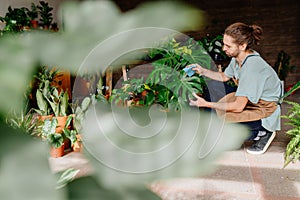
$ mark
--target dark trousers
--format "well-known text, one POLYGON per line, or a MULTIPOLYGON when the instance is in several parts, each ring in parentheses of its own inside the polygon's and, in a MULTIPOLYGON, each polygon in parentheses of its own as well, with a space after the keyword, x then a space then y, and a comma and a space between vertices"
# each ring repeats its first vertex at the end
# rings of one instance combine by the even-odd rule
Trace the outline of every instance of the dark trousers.
MULTIPOLYGON (((221 81, 209 80, 211 81, 207 81, 207 86, 205 90, 204 91, 204 99, 211 102, 216 102, 226 95, 227 94, 231 93, 236 91, 237 87, 232 86, 227 83, 219 82, 221 81)), ((254 139, 257 135, 258 131, 265 131, 264 127, 263 129, 261 120, 255 120, 257 121, 241 122, 239 123, 242 124, 246 126, 250 131, 250 135, 248 139, 249 140, 250 140, 254 139)), ((208 109, 206 110, 210 110, 214 112, 214 110, 208 109)))

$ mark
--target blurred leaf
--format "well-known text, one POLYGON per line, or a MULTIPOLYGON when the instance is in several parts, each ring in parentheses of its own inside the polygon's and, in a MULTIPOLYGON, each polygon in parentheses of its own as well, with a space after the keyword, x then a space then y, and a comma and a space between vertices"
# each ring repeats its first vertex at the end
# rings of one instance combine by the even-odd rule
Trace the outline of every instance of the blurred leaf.
POLYGON ((40 141, 34 140, 28 135, 26 135, 19 130, 12 129, 7 127, 3 124, 1 124, 0 129, 1 134, 0 147, 0 199, 18 200, 22 199, 41 200, 39 199, 52 200, 60 200, 65 199, 64 190, 55 190, 56 180, 49 167, 48 159, 49 151, 47 144, 43 143, 40 141))
POLYGON ((112 190, 110 190, 106 189, 99 185, 99 183, 92 176, 89 176, 85 177, 81 177, 69 183, 66 188, 68 192, 68 199, 73 200, 86 200, 84 199, 91 200, 98 200, 102 199, 113 200, 118 200, 123 199, 119 194, 112 190))
POLYGON ((59 179, 58 179, 56 188, 59 189, 63 187, 69 183, 70 182, 74 180, 76 175, 77 175, 80 170, 78 169, 70 168, 68 169, 63 171, 57 174, 58 176, 59 174, 59 179))
POLYGON ((39 63, 49 66, 55 66, 76 73, 80 67, 94 71, 98 71, 104 69, 120 56, 127 52, 149 46, 163 37, 171 33, 199 28, 204 23, 203 14, 201 11, 177 2, 152 2, 126 13, 121 13, 114 3, 107 1, 89 1, 81 2, 67 1, 61 6, 59 14, 62 14, 63 24, 62 31, 55 33, 40 31, 32 31, 21 34, 13 35, 6 35, 0 38, 0 88, 1 96, 0 112, 6 113, 12 107, 20 102, 21 96, 32 79, 31 75, 39 63))
POLYGON ((89 110, 82 136, 83 142, 86 148, 86 152, 93 164, 98 181, 105 187, 119 190, 124 187, 133 187, 137 189, 145 187, 146 184, 155 180, 172 178, 177 177, 184 177, 205 175, 214 171, 215 162, 224 151, 240 148, 241 145, 248 136, 247 131, 244 127, 231 124, 226 124, 215 116, 200 112, 198 109, 184 109, 180 112, 163 112, 159 106, 153 106, 148 109, 148 114, 144 108, 139 112, 126 109, 122 109, 99 104, 89 110), (133 119, 138 119, 139 123, 133 119))

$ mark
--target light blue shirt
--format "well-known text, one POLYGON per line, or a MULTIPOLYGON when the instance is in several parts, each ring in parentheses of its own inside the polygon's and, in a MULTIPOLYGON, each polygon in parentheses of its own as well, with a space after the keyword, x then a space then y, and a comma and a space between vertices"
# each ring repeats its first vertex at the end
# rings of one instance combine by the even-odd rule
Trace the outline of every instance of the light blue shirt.
MULTIPOLYGON (((274 69, 255 51, 252 52, 254 53, 249 55, 242 61, 242 67, 239 66, 235 58, 232 58, 228 66, 224 72, 227 77, 234 78, 238 81, 238 85, 236 93, 236 96, 246 96, 250 102, 256 104, 261 99, 267 101, 271 101, 278 102, 281 95, 281 83, 274 69)), ((268 117, 262 119, 262 126, 270 131, 280 130, 280 114, 281 116, 280 106, 278 105, 277 109, 268 117)))

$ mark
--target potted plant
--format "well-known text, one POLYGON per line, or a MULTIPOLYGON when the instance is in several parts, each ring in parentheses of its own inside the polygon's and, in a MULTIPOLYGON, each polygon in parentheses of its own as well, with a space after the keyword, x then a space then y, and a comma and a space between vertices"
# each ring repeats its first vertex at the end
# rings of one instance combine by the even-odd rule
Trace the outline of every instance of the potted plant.
POLYGON ((43 98, 43 94, 47 93, 49 92, 52 86, 53 81, 54 82, 57 77, 61 76, 58 72, 58 70, 52 70, 45 66, 40 66, 37 74, 34 75, 34 78, 32 82, 31 87, 30 101, 31 101, 33 106, 31 106, 36 108, 34 109, 41 117, 53 115, 53 113, 47 101, 43 98))
POLYGON ((38 28, 38 10, 36 5, 32 2, 31 4, 31 8, 30 11, 28 8, 27 14, 30 19, 31 28, 38 28))
POLYGON ((69 92, 61 90, 60 93, 57 88, 53 87, 52 87, 50 91, 47 93, 45 93, 43 94, 43 98, 45 98, 49 104, 54 114, 54 115, 58 120, 58 124, 57 131, 62 133, 64 125, 66 124, 69 108, 69 98, 68 93, 69 92))
POLYGON ((290 56, 285 52, 281 50, 278 54, 278 56, 274 66, 274 69, 277 73, 280 79, 280 80, 285 81, 288 74, 288 73, 293 71, 296 66, 291 66, 290 63, 290 56))
POLYGON ((211 67, 211 60, 206 51, 196 42, 192 38, 185 41, 179 42, 173 37, 171 37, 166 40, 160 42, 156 47, 149 50, 148 57, 148 61, 152 61, 153 70, 148 75, 147 79, 144 81, 144 77, 131 79, 124 81, 121 88, 113 89, 110 101, 113 101, 118 104, 122 104, 123 106, 132 105, 146 105, 148 106, 154 103, 162 105, 166 110, 169 109, 180 110, 182 106, 186 106, 193 92, 200 94, 205 86, 205 82, 203 77, 197 75, 189 76, 183 71, 186 65, 193 63, 198 63, 209 68, 211 67))
POLYGON ((91 103, 91 98, 89 97, 85 97, 82 101, 80 105, 79 104, 78 102, 72 104, 73 120, 73 128, 76 134, 76 140, 73 140, 72 145, 73 151, 75 151, 77 152, 82 150, 82 145, 80 132, 81 132, 83 120, 84 120, 85 114, 88 108, 91 103))
POLYGON ((33 136, 40 136, 40 132, 41 122, 35 114, 31 108, 28 112, 26 108, 26 107, 22 110, 14 112, 6 117, 6 122, 9 126, 14 128, 16 129, 20 129, 24 131, 26 133, 33 136))
POLYGON ((112 94, 109 100, 123 106, 143 104, 142 103, 138 97, 140 93, 144 91, 144 82, 143 77, 141 78, 135 78, 124 81, 121 88, 116 88, 112 90, 112 94))
POLYGON ((199 45, 200 45, 208 52, 212 59, 216 62, 222 62, 226 60, 228 60, 228 56, 225 53, 222 48, 223 46, 223 35, 218 35, 214 37, 207 35, 207 36, 202 38, 198 41, 199 45))
POLYGON ((5 17, 0 17, 0 20, 6 24, 3 30, 3 32, 15 33, 23 31, 27 26, 28 28, 30 24, 28 15, 27 14, 28 9, 24 7, 20 8, 15 8, 13 9, 10 5, 6 14, 5 17))
POLYGON ((62 134, 56 132, 57 123, 57 119, 55 118, 51 118, 53 119, 46 119, 44 122, 44 124, 42 130, 42 138, 48 142, 50 146, 50 153, 51 157, 60 157, 64 155, 64 139, 62 134))
POLYGON ((56 117, 54 117, 51 119, 46 119, 44 122, 42 129, 42 138, 48 142, 50 146, 50 149, 51 157, 60 157, 64 155, 65 147, 66 149, 66 144, 67 140, 71 141, 71 145, 75 143, 77 139, 76 136, 77 132, 75 130, 71 129, 70 125, 73 118, 70 114, 67 119, 66 123, 63 129, 63 132, 57 132, 58 121, 56 117))
POLYGON ((51 24, 52 24, 53 18, 53 14, 50 12, 54 9, 51 7, 50 7, 48 3, 44 1, 40 1, 39 3, 41 4, 37 5, 38 10, 41 18, 41 24, 43 28, 47 30, 49 29, 51 24))
POLYGON ((202 93, 205 86, 205 81, 203 77, 196 75, 188 76, 183 70, 187 64, 198 63, 208 68, 211 68, 211 60, 206 51, 196 42, 191 38, 181 42, 179 42, 172 36, 169 40, 163 42, 156 48, 150 51, 150 58, 157 58, 152 62, 153 68, 152 72, 148 76, 145 82, 147 86, 153 90, 155 95, 155 99, 166 108, 171 108, 177 110, 186 105, 193 92, 200 94, 202 93))

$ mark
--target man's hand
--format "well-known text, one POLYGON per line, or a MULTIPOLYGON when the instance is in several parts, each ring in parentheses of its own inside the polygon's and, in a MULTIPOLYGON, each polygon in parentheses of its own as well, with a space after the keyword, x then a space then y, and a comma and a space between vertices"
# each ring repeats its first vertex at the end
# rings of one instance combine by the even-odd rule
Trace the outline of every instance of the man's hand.
POLYGON ((207 107, 207 102, 204 98, 200 97, 194 93, 193 92, 193 96, 195 97, 195 100, 190 99, 190 101, 189 105, 192 106, 203 107, 207 107))
POLYGON ((203 75, 203 74, 205 70, 204 68, 199 65, 200 64, 194 63, 196 64, 191 64, 186 66, 186 68, 188 68, 194 66, 196 66, 191 69, 193 70, 198 74, 203 75))

